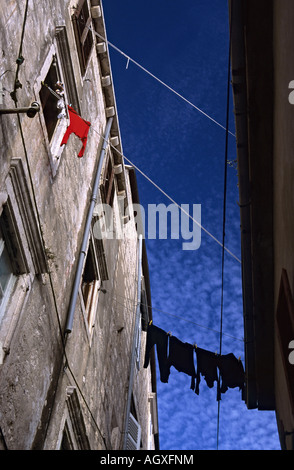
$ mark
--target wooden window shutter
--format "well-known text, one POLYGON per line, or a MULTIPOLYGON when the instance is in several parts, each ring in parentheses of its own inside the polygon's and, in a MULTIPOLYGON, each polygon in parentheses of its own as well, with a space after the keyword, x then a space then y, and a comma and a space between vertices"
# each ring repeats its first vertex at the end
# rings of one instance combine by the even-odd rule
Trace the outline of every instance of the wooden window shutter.
POLYGON ((61 63, 61 67, 64 79, 64 83, 66 92, 68 98, 68 102, 75 110, 79 114, 81 114, 75 79, 71 57, 70 49, 66 30, 65 26, 58 26, 56 29, 56 42, 57 40, 58 51, 61 63))
POLYGON ((137 421, 131 413, 130 412, 129 419, 128 427, 127 444, 127 450, 139 450, 140 448, 141 432, 141 427, 137 421))
POLYGON ((84 76, 93 44, 93 39, 92 32, 90 28, 92 19, 89 12, 87 0, 79 0, 76 10, 72 17, 77 48, 79 59, 82 76, 83 74, 84 76))

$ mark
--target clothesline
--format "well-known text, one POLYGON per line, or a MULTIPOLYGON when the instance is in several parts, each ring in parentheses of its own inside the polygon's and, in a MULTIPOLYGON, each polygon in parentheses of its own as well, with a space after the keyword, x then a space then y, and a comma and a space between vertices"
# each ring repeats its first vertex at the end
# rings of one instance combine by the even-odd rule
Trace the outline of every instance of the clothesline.
MULTIPOLYGON (((162 313, 166 315, 171 316, 180 320, 183 321, 196 325, 198 327, 212 331, 215 333, 220 333, 220 331, 204 325, 200 324, 196 322, 180 316, 171 313, 155 307, 147 305, 147 307, 162 313)), ((230 338, 244 343, 244 339, 239 338, 224 332, 221 334, 230 338)), ((123 298, 122 299, 132 303, 132 307, 133 309, 136 304, 132 299, 126 297, 119 294, 115 295, 123 298)), ((114 297, 114 301, 121 305, 127 308, 126 304, 122 303, 114 297)))
MULTIPOLYGON (((109 142, 110 147, 111 147, 126 161, 135 169, 157 189, 168 199, 183 213, 191 219, 195 224, 199 226, 202 231, 204 232, 218 244, 232 257, 239 263, 241 264, 241 260, 218 240, 218 239, 201 224, 188 212, 170 196, 156 183, 144 172, 134 163, 129 159, 122 153, 113 145, 109 142)), ((86 130, 82 130, 82 136, 78 135, 83 141, 83 145, 81 150, 78 156, 80 157, 83 156, 87 139, 88 131, 91 124, 80 117, 83 124, 87 123, 86 130)), ((72 132, 69 126, 66 132, 66 134, 62 143, 66 143, 69 135, 72 132)), ((92 126, 91 129, 104 139, 104 135, 92 126)), ((68 107, 69 110, 73 110, 76 115, 78 114, 69 106, 68 107)))
MULTIPOLYGON (((130 61, 131 62, 162 85, 181 99, 202 114, 207 118, 223 129, 227 131, 226 127, 221 124, 190 101, 170 86, 164 82, 151 72, 129 56, 108 40, 101 35, 90 26, 89 29, 92 29, 93 33, 102 40, 127 59, 127 69, 130 61)), ((236 137, 234 133, 228 130, 228 133, 235 137, 236 137)))
POLYGON ((242 399, 245 400, 245 374, 241 358, 237 359, 232 352, 226 355, 217 354, 199 347, 195 344, 185 343, 155 325, 151 321, 148 325, 144 362, 143 368, 147 368, 149 364, 151 351, 156 345, 156 350, 161 382, 168 383, 172 365, 178 372, 182 372, 191 377, 191 382, 190 389, 199 395, 201 376, 203 376, 209 388, 213 388, 216 381, 217 387, 217 401, 220 402, 222 394, 226 392, 229 388, 234 388, 238 387, 242 394, 242 399), (196 355, 196 367, 194 357, 196 355))
MULTIPOLYGON (((207 234, 211 238, 218 244, 223 247, 225 251, 239 263, 241 264, 241 260, 232 252, 226 247, 210 232, 201 224, 197 220, 193 218, 193 216, 183 209, 181 205, 179 204, 170 196, 145 173, 136 165, 121 152, 109 141, 109 146, 118 154, 120 155, 122 159, 126 161, 137 171, 146 179, 168 199, 182 212, 187 216, 207 234)), ((102 133, 92 126, 91 129, 104 140, 105 138, 102 133)))

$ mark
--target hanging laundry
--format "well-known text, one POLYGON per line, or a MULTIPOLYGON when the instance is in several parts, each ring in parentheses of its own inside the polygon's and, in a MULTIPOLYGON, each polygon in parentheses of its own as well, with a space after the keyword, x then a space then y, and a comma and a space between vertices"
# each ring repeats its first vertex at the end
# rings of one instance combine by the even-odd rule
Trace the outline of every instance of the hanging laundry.
POLYGON ((82 147, 78 155, 81 158, 84 154, 85 149, 87 141, 89 129, 91 125, 91 123, 87 121, 80 117, 74 109, 70 106, 68 106, 69 115, 70 119, 70 123, 65 133, 62 141, 61 146, 67 143, 69 136, 73 133, 81 139, 82 143, 82 147))
POLYGON ((201 376, 203 376, 209 388, 213 388, 216 381, 217 385, 217 401, 221 400, 221 394, 226 392, 230 388, 234 388, 238 387, 242 392, 242 399, 245 400, 245 375, 242 362, 235 357, 232 353, 226 355, 222 355, 203 349, 191 344, 182 342, 176 337, 170 335, 163 330, 150 323, 147 328, 147 336, 144 365, 144 368, 148 368, 151 349, 156 345, 157 355, 159 366, 161 382, 167 383, 169 378, 171 366, 175 366, 175 369, 186 374, 191 377, 191 383, 190 387, 198 396, 201 376), (196 369, 194 362, 194 349, 196 352, 196 369))
POLYGON ((242 362, 235 357, 233 353, 230 353, 226 355, 220 355, 217 360, 219 369, 221 382, 220 387, 220 393, 224 393, 230 388, 234 388, 238 387, 242 392, 242 398, 244 401, 245 387, 245 375, 243 366, 242 362))
POLYGON ((169 348, 168 363, 169 367, 173 366, 179 371, 191 376, 191 384, 190 388, 195 391, 195 383, 196 375, 194 361, 194 349, 192 345, 188 343, 184 343, 177 338, 178 337, 171 336, 169 340, 169 348))
POLYGON ((148 367, 150 357, 150 353, 153 347, 156 345, 157 356, 160 373, 160 381, 167 384, 170 373, 170 368, 168 364, 167 358, 168 350, 168 336, 166 332, 153 324, 149 324, 147 330, 147 335, 145 355, 144 364, 144 368, 148 367))
POLYGON ((203 375, 208 387, 211 388, 214 386, 214 381, 218 382, 217 367, 217 356, 215 353, 205 350, 201 348, 197 347, 196 349, 197 365, 197 375, 195 393, 199 395, 199 386, 201 379, 201 375, 203 375))

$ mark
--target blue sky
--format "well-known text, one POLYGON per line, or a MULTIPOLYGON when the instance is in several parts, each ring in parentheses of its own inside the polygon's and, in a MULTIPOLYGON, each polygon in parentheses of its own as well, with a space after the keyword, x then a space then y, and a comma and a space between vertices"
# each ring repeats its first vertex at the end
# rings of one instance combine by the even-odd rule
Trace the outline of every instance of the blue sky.
MULTIPOLYGON (((222 241, 222 228, 224 187, 225 131, 178 96, 110 47, 111 63, 124 155, 136 165, 179 204, 201 204, 201 223, 217 240, 222 241)), ((223 126, 226 122, 228 47, 228 9, 226 0, 183 0, 179 3, 168 0, 151 0, 147 2, 131 0, 104 0, 103 4, 108 40, 223 126)), ((213 351, 219 350, 219 338, 221 303, 221 246, 202 231, 200 249, 192 251, 182 251, 182 240, 147 240, 147 246, 151 283, 154 324, 171 333, 184 342, 197 343, 200 347, 213 351)), ((209 389, 202 378, 199 397, 191 391, 189 377, 172 369, 168 385, 158 381, 158 401, 160 446, 162 450, 216 450, 217 422, 216 389, 209 389)), ((220 408, 219 449, 238 450, 252 449, 269 450, 280 448, 274 412, 248 410, 237 389, 229 389, 223 397, 220 408)), ((222 353, 234 353, 244 361, 241 276, 240 263, 226 252, 225 261, 222 353)), ((240 227, 238 201, 237 173, 235 167, 227 166, 227 205, 225 246, 240 258, 240 227)), ((137 176, 141 202, 147 210, 148 204, 170 204, 169 200, 138 172, 137 176)), ((236 160, 235 139, 229 134, 228 160, 236 160)), ((229 129, 234 133, 234 119, 231 105, 229 129)))

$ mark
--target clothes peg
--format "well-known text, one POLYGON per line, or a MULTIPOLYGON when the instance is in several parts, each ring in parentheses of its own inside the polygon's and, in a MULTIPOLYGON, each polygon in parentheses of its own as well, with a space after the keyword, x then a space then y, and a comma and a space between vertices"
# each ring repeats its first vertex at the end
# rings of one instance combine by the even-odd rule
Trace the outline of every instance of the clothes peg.
POLYGON ((193 346, 196 351, 197 348, 197 344, 195 343, 194 342, 193 346))
POLYGON ((172 335, 173 334, 169 331, 168 330, 167 335, 171 337, 172 335))

